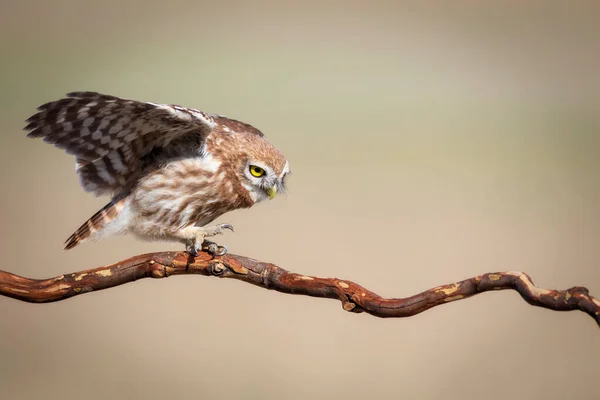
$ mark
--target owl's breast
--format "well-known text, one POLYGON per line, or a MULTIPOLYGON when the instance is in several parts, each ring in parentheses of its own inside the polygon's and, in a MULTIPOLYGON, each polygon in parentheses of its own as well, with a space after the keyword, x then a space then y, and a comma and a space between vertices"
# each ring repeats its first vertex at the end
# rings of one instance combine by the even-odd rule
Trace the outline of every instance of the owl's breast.
POLYGON ((173 232, 188 226, 196 224, 201 226, 209 223, 226 212, 252 205, 235 188, 240 184, 231 174, 221 161, 207 153, 202 157, 173 160, 150 172, 139 181, 131 196, 131 205, 141 223, 146 227, 142 229, 146 233, 159 229, 165 232, 173 232))

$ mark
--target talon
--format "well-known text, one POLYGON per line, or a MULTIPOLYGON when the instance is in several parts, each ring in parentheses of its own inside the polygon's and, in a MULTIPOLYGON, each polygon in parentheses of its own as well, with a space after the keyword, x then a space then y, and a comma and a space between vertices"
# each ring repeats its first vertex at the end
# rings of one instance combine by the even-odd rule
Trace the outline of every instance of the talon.
POLYGON ((202 244, 202 250, 206 251, 207 252, 214 258, 216 254, 218 251, 218 246, 216 243, 209 241, 205 240, 202 244))
POLYGON ((224 245, 220 245, 222 246, 217 246, 218 250, 218 251, 214 254, 218 256, 222 256, 224 255, 228 252, 228 248, 224 245))
POLYGON ((234 229, 232 225, 231 224, 225 223, 220 225, 221 229, 228 229, 232 231, 233 233, 234 231, 234 229))
POLYGON ((228 249, 227 247, 223 245, 219 245, 213 242, 208 241, 204 241, 202 244, 202 250, 203 250, 209 253, 213 258, 216 256, 221 256, 227 253, 228 249))
POLYGON ((193 240, 190 240, 186 241, 186 251, 191 255, 195 257, 199 255, 199 250, 201 250, 197 248, 196 241, 192 239, 193 240))
POLYGON ((205 247, 205 250, 214 258, 218 250, 218 246, 214 243, 210 243, 209 245, 205 247))

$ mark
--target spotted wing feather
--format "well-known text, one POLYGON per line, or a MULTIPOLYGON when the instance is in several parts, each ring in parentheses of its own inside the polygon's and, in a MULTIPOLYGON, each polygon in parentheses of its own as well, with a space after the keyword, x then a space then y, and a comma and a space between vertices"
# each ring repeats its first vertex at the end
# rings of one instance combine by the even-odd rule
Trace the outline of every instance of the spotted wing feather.
POLYGON ((157 149, 164 148, 174 141, 188 135, 193 135, 199 152, 207 135, 211 132, 215 125, 213 118, 200 111, 179 106, 136 101, 93 92, 74 92, 68 94, 63 98, 38 107, 38 112, 27 120, 28 137, 41 138, 76 157, 76 168, 81 184, 85 190, 99 194, 112 194, 118 192, 139 175, 143 169, 146 156, 157 149))

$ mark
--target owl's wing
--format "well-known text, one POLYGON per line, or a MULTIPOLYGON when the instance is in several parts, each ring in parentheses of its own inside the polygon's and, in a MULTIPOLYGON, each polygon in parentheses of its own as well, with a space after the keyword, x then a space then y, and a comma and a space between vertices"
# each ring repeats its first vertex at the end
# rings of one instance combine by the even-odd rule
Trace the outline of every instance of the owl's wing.
POLYGON ((216 125, 213 118, 200 111, 183 107, 131 100, 93 92, 75 92, 67 94, 65 98, 39 106, 38 112, 27 120, 28 124, 24 129, 30 131, 28 137, 42 137, 45 141, 65 150, 76 157, 76 168, 81 184, 86 191, 94 192, 98 195, 118 192, 144 168, 144 158, 154 150, 163 148, 173 141, 187 135, 194 135, 193 143, 198 146, 199 152, 206 137, 216 125))

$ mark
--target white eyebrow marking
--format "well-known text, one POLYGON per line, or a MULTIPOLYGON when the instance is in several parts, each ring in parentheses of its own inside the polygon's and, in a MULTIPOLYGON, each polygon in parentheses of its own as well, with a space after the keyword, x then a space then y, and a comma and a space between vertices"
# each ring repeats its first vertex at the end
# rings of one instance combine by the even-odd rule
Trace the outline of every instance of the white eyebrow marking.
POLYGON ((289 172, 289 161, 286 160, 286 163, 280 176, 278 177, 281 178, 286 174, 289 172))

